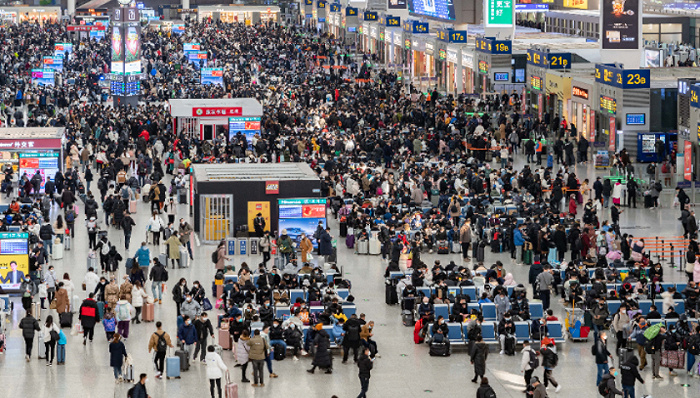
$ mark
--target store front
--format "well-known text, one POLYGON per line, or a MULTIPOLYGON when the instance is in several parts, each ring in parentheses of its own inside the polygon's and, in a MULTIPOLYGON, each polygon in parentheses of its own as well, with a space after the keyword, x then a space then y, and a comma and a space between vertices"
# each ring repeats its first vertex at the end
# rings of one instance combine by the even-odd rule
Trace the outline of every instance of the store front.
POLYGON ((571 84, 571 100, 570 123, 573 123, 577 128, 577 138, 584 137, 591 142, 595 141, 595 134, 596 130, 595 121, 595 107, 599 104, 593 102, 597 96, 597 89, 593 79, 581 79, 573 78, 571 84))
POLYGON ((570 121, 569 113, 571 98, 571 75, 563 71, 552 70, 547 70, 546 82, 546 95, 549 100, 549 103, 551 107, 551 114, 554 116, 558 115, 562 121, 564 117, 568 121, 570 121))
POLYGON ((369 32, 370 30, 369 37, 369 49, 370 53, 375 54, 379 57, 380 55, 379 37, 378 32, 378 23, 370 23, 369 32))
POLYGON ((33 7, 29 6, 7 7, 3 6, 0 10, 0 25, 15 24, 26 22, 34 22, 38 21, 40 24, 49 23, 56 23, 59 19, 61 15, 61 7, 33 7))
POLYGON ((466 44, 467 32, 454 30, 438 29, 436 33, 438 50, 437 64, 438 80, 438 86, 440 90, 450 93, 455 93, 462 92, 462 72, 460 54, 462 45, 466 44))
POLYGON ((331 35, 336 38, 341 37, 341 20, 340 16, 341 6, 337 3, 333 3, 328 6, 330 11, 327 20, 328 30, 331 35))
POLYGON ((361 44, 361 33, 360 35, 361 26, 358 15, 358 8, 346 7, 345 9, 344 16, 341 22, 341 28, 344 32, 346 45, 354 45, 358 52, 361 52, 360 48, 361 44))
POLYGON ((569 95, 571 78, 568 78, 568 82, 559 81, 552 83, 551 88, 548 84, 548 71, 553 70, 571 70, 571 53, 551 53, 542 49, 528 49, 527 54, 526 77, 526 89, 529 94, 527 100, 532 114, 537 116, 540 120, 544 120, 545 113, 552 116, 555 114, 563 115, 565 110, 565 105, 564 101, 569 95), (568 87, 559 88, 560 84, 568 87))
POLYGON ((323 0, 318 0, 315 5, 315 12, 316 30, 320 32, 325 32, 327 25, 327 13, 328 5, 327 1, 323 0))
POLYGON ((436 39, 423 34, 419 39, 422 43, 423 51, 422 55, 423 59, 422 63, 423 67, 421 70, 421 89, 431 90, 436 87, 438 78, 437 75, 437 67, 438 59, 436 39))
POLYGON ((42 177, 42 190, 48 176, 53 179, 57 171, 64 171, 64 158, 62 140, 65 130, 64 128, 36 128, 15 127, 3 129, 3 136, 0 140, 0 163, 4 166, 10 165, 14 171, 13 182, 26 173, 29 179, 38 171, 42 177))
POLYGON ((510 85, 510 80, 512 73, 512 42, 509 40, 496 40, 492 38, 479 37, 475 39, 476 60, 479 76, 475 84, 478 93, 483 93, 498 92, 506 88, 510 85))
POLYGON ((214 20, 218 19, 226 23, 244 23, 248 26, 260 23, 266 23, 270 22, 275 23, 279 23, 280 8, 277 6, 198 6, 198 18, 200 22, 210 20, 214 20))
MULTIPOLYGON (((429 24, 413 20, 409 20, 403 22, 404 38, 404 44, 406 51, 404 62, 408 69, 410 80, 415 86, 420 88, 421 90, 429 85, 430 80, 430 76, 428 72, 428 61, 426 51, 426 40, 423 38, 429 33, 429 24)), ((434 40, 431 52, 431 57, 434 50, 434 40)))
POLYGON ((475 58, 474 49, 467 46, 463 46, 461 50, 462 81, 462 93, 473 93, 476 91, 474 90, 475 78, 479 75, 475 73, 475 69, 474 63, 475 58))
POLYGON ((260 134, 260 119, 262 115, 262 104, 253 98, 235 98, 233 99, 174 99, 169 101, 170 107, 170 112, 173 117, 173 130, 191 137, 196 137, 201 140, 211 140, 222 135, 228 139, 239 132, 245 135, 250 140, 255 133, 260 134))
POLYGON ((401 18, 388 15, 384 19, 385 33, 384 37, 385 57, 384 64, 388 69, 392 69, 398 72, 402 71, 402 52, 403 38, 401 26, 401 18))
POLYGON ((449 45, 446 51, 446 62, 445 60, 446 70, 445 74, 446 78, 446 93, 458 94, 462 92, 462 69, 460 61, 460 51, 459 47, 455 48, 449 45))

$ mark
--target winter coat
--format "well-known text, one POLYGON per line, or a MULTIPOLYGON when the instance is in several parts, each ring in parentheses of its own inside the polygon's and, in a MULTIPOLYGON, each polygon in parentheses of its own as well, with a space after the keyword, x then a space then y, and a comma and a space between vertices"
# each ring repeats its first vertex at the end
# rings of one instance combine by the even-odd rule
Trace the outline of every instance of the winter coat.
POLYGON ((208 379, 221 379, 224 373, 228 370, 220 355, 215 352, 208 352, 205 357, 206 365, 206 374, 208 379))
POLYGON ((308 262, 307 256, 313 249, 313 245, 310 239, 307 237, 302 240, 300 244, 302 258, 301 259, 302 263, 304 263, 308 262))
POLYGON ((110 343, 109 347, 110 357, 110 366, 117 367, 121 368, 123 364, 124 359, 127 355, 124 343, 121 341, 117 341, 119 342, 114 342, 110 343))
POLYGON ((140 267, 141 266, 148 266, 150 263, 150 251, 147 247, 143 246, 136 251, 134 258, 135 257, 140 267))
POLYGON ((136 286, 134 286, 131 293, 132 297, 132 301, 131 302, 132 306, 137 307, 142 307, 144 303, 144 298, 147 298, 148 296, 146 292, 143 288, 143 287, 140 288, 136 286))
POLYGON ((119 293, 119 297, 124 299, 125 300, 130 303, 132 302, 132 295, 133 285, 127 279, 120 287, 119 293))
POLYGON ((373 367, 373 363, 369 356, 362 354, 357 362, 359 370, 359 377, 361 377, 369 379, 371 376, 371 371, 373 367))
POLYGON ((266 357, 266 355, 269 351, 269 347, 265 339, 261 336, 254 336, 249 340, 245 343, 250 347, 248 354, 250 360, 264 360, 266 357))
POLYGON ((201 307, 199 303, 193 299, 193 300, 189 302, 186 300, 181 304, 180 311, 183 316, 188 315, 193 321, 196 316, 200 315, 202 311, 201 307))
POLYGON ((332 360, 330 350, 330 339, 328 333, 324 330, 317 331, 317 332, 313 342, 316 347, 313 360, 312 365, 322 368, 328 368, 332 367, 332 360))
POLYGON ((36 331, 40 331, 41 329, 38 321, 31 315, 28 315, 22 318, 18 326, 22 330, 22 334, 23 338, 28 339, 33 339, 36 331))
POLYGON ((88 298, 84 300, 80 307, 78 320, 79 319, 83 328, 93 328, 98 321, 99 323, 99 313, 96 300, 88 298))
POLYGON ((197 340, 197 332, 195 327, 191 322, 189 325, 183 324, 179 327, 177 335, 179 341, 184 341, 188 345, 194 344, 197 340))
POLYGON ((56 293, 56 310, 58 314, 70 311, 70 300, 68 296, 67 292, 65 288, 60 288, 56 293))
POLYGON ((86 287, 86 293, 88 294, 95 291, 95 289, 99 283, 100 279, 100 277, 94 272, 88 272, 85 276, 82 283, 84 283, 86 287))
POLYGON ((217 248, 218 255, 217 253, 217 261, 215 267, 218 271, 224 269, 225 265, 225 261, 227 253, 227 250, 226 245, 223 245, 217 248))
POLYGON ((180 258, 180 249, 179 249, 182 244, 176 235, 171 235, 169 239, 166 242, 168 249, 168 256, 170 259, 179 260, 180 258))
POLYGON ((248 362, 249 358, 249 354, 250 348, 247 343, 249 339, 239 338, 237 343, 237 347, 235 352, 236 358, 237 363, 242 365, 248 362))
POLYGON ((663 309, 662 314, 667 314, 669 309, 675 307, 675 304, 673 300, 673 294, 667 291, 665 291, 661 293, 662 300, 663 298, 662 307, 663 309))
POLYGON ((328 256, 333 254, 333 252, 332 239, 330 235, 327 231, 323 231, 323 232, 320 236, 320 241, 319 245, 320 255, 328 256))
POLYGON ((644 382, 638 370, 639 361, 636 356, 632 355, 626 362, 620 365, 622 385, 634 386, 637 379, 642 383, 644 382))
POLYGON ((488 355, 488 346, 483 342, 478 342, 472 347, 471 358, 472 363, 473 361, 475 375, 479 375, 483 376, 485 374, 486 366, 486 362, 488 355))
POLYGON ((42 328, 43 342, 46 343, 50 343, 51 341, 51 336, 50 331, 54 331, 58 333, 60 332, 60 328, 54 323, 52 323, 51 326, 47 327, 44 325, 42 328))

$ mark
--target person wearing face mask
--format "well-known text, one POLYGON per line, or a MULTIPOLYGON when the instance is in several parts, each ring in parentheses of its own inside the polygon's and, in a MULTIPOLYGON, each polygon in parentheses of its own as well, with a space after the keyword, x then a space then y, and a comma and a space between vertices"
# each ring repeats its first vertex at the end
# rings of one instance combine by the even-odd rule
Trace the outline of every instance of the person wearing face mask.
POLYGON ((23 280, 20 286, 20 290, 22 293, 22 304, 25 311, 30 311, 32 304, 34 296, 38 294, 38 289, 35 283, 31 279, 31 278, 28 274, 23 280))
POLYGON ((617 395, 623 395, 623 392, 617 389, 615 377, 617 377, 619 372, 613 367, 603 376, 598 388, 600 393, 606 398, 613 398, 617 395))
POLYGON ((172 292, 172 296, 174 301, 176 305, 177 315, 180 316, 181 314, 181 306, 185 300, 186 296, 189 292, 187 285, 186 278, 181 278, 178 283, 178 284, 173 287, 172 292))
POLYGON ((593 307, 590 311, 592 318, 593 328, 594 334, 594 338, 597 338, 598 335, 604 328, 605 323, 609 315, 608 309, 604 299, 600 299, 597 305, 593 307))
POLYGON ((200 306, 201 306, 206 294, 205 290, 199 282, 200 281, 194 281, 193 284, 192 288, 189 293, 192 297, 194 301, 200 304, 200 306))
POLYGON ((598 336, 594 337, 595 340, 591 350, 595 357, 597 368, 597 374, 596 385, 599 385, 601 381, 604 374, 608 373, 609 369, 608 359, 613 359, 611 354, 608 350, 606 344, 607 339, 607 335, 605 332, 601 332, 598 336))
POLYGON ((181 304, 180 309, 182 316, 187 316, 191 319, 194 319, 201 314, 202 309, 200 304, 196 301, 195 301, 189 292, 186 296, 185 301, 181 304))
POLYGON ((205 358, 206 354, 205 349, 208 345, 207 344, 208 335, 214 338, 213 328, 211 322, 208 318, 208 314, 204 311, 199 317, 195 319, 194 324, 195 328, 197 331, 197 340, 193 357, 196 360, 198 352, 201 350, 200 361, 205 362, 205 358))
POLYGON ((151 398, 151 396, 147 394, 146 383, 148 380, 146 372, 139 375, 139 382, 135 384, 133 388, 130 391, 130 398, 151 398))
POLYGON ((367 348, 369 348, 371 353, 370 357, 373 359, 376 357, 381 357, 378 353, 377 343, 373 339, 372 341, 373 333, 374 321, 370 321, 361 327, 360 335, 362 344, 367 348))
POLYGON ((197 331, 195 327, 192 323, 190 318, 188 315, 184 315, 183 319, 184 321, 182 325, 178 329, 177 337, 183 349, 188 357, 190 352, 192 352, 191 348, 197 341, 197 331))

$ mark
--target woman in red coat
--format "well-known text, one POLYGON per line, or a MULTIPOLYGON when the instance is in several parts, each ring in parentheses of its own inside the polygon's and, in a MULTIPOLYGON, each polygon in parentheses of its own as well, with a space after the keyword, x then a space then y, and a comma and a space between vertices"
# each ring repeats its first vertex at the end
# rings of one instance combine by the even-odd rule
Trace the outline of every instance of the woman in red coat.
POLYGON ((576 217, 577 209, 577 205, 576 196, 577 195, 574 194, 570 195, 569 208, 569 214, 574 217, 576 217))

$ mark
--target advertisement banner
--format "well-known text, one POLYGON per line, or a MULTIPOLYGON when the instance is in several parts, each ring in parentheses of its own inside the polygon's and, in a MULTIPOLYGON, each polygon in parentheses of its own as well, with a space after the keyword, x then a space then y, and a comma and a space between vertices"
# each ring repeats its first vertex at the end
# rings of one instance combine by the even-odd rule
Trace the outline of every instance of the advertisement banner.
POLYGON ((141 73, 140 47, 139 28, 135 26, 131 26, 127 28, 125 42, 125 74, 137 74, 141 73))
POLYGON ((279 207, 279 231, 286 229, 288 235, 299 245, 301 233, 305 233, 307 237, 312 240, 314 247, 317 247, 318 242, 313 239, 313 235, 318 227, 319 223, 325 228, 326 224, 325 209, 326 203, 326 199, 318 198, 310 198, 306 199, 281 199, 278 201, 279 207))
POLYGON ((270 194, 279 194, 279 181, 266 181, 265 186, 265 193, 269 195, 270 194))
POLYGON ((266 229, 270 229, 271 225, 270 212, 270 201, 253 201, 248 203, 248 213, 247 211, 248 219, 248 231, 253 232, 255 231, 254 226, 254 219, 259 212, 265 220, 266 229))
POLYGON ((616 122, 615 117, 610 117, 609 120, 609 151, 615 152, 616 150, 616 122))
POLYGON ((563 5, 566 8, 584 9, 584 10, 588 9, 588 0, 564 0, 563 5))
MULTIPOLYGON (((411 13, 446 20, 450 20, 452 21, 456 19, 455 4, 455 0, 409 0, 407 1, 409 12, 411 13)), ((510 3, 513 0, 505 0, 510 3)), ((501 4, 500 0, 497 2, 501 4)))
POLYGON ((32 178, 38 171, 42 179, 40 191, 44 193, 44 186, 47 178, 54 178, 56 174, 60 169, 58 152, 23 152, 19 154, 19 174, 27 173, 28 178, 32 178))
POLYGON ((11 290, 18 291, 25 276, 29 274, 28 245, 28 233, 12 232, 8 233, 0 233, 0 287, 6 291, 11 290))
POLYGON ((541 120, 543 120, 543 107, 544 109, 543 102, 543 94, 539 93, 538 94, 538 118, 541 120))
POLYGON ((124 58, 122 42, 122 28, 118 26, 114 26, 112 29, 112 42, 111 73, 120 74, 124 74, 124 58))
POLYGON ((687 182, 692 180, 692 144, 690 141, 686 140, 684 144, 684 178, 687 182))
POLYGON ((485 25, 491 27, 509 27, 513 26, 514 12, 514 1, 510 0, 486 0, 484 4, 485 18, 484 16, 485 25))
POLYGON ((640 45, 639 34, 639 29, 641 17, 639 0, 602 0, 602 35, 601 37, 603 49, 638 49, 640 45))
POLYGON ((407 5, 407 0, 388 0, 388 8, 391 9, 406 9, 407 5))
POLYGON ((223 86, 223 68, 201 68, 201 84, 205 85, 206 84, 210 84, 219 85, 223 86))
POLYGON ((31 75, 32 79, 32 82, 38 85, 48 85, 53 86, 55 83, 55 74, 54 70, 50 69, 32 69, 31 75))

